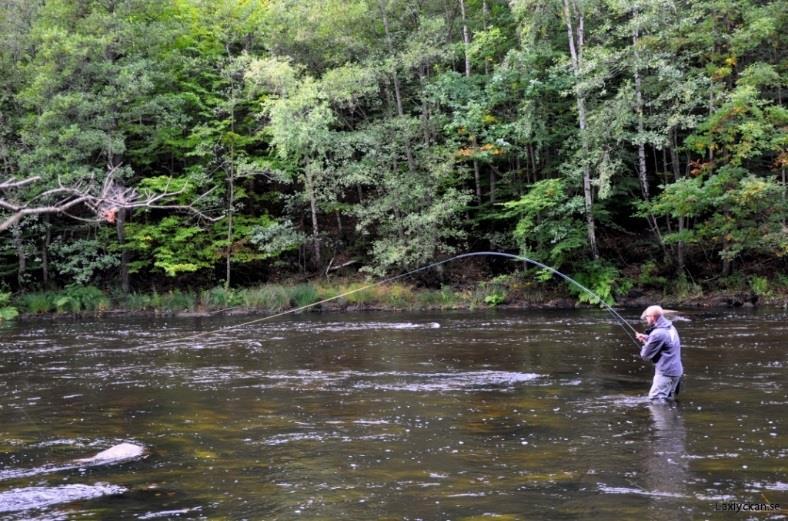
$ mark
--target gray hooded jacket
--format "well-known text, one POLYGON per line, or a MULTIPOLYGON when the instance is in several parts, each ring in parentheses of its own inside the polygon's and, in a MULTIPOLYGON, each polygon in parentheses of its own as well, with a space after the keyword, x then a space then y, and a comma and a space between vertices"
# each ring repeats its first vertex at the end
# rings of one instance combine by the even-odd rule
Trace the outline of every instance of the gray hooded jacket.
POLYGON ((677 377, 683 375, 683 368, 681 360, 681 345, 678 333, 671 321, 667 320, 663 315, 657 321, 654 326, 641 350, 640 355, 643 360, 651 360, 655 365, 655 372, 664 376, 677 377))

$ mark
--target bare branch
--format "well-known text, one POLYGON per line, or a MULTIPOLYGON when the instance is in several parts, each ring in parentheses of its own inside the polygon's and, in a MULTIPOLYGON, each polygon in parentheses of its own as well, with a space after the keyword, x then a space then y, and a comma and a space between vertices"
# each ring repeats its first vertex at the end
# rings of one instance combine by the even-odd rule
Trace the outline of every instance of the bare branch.
POLYGON ((29 208, 24 208, 17 210, 0 223, 0 232, 4 231, 17 224, 24 216, 51 213, 60 213, 65 211, 72 207, 85 202, 89 198, 88 197, 76 198, 64 203, 58 204, 58 205, 29 208))
POLYGON ((0 216, 0 233, 17 224, 26 216, 51 213, 65 213, 70 217, 85 221, 65 211, 80 205, 87 206, 96 216, 95 220, 88 219, 89 222, 114 222, 118 211, 122 209, 146 208, 172 210, 190 213, 202 219, 212 222, 220 220, 223 216, 213 217, 198 209, 196 205, 214 190, 213 188, 199 195, 189 204, 163 204, 166 200, 185 193, 185 188, 175 191, 169 191, 170 181, 166 185, 164 191, 159 193, 144 192, 140 194, 134 187, 124 187, 115 180, 120 165, 109 168, 98 190, 94 178, 87 182, 81 182, 74 185, 66 185, 58 177, 57 186, 20 202, 7 198, 5 192, 28 186, 41 180, 40 175, 19 180, 11 178, 0 182, 0 209, 11 213, 6 216, 0 216))
POLYGON ((4 191, 9 189, 18 188, 34 183, 40 180, 40 176, 33 176, 26 179, 20 180, 11 179, 1 182, 0 183, 0 191, 4 191))

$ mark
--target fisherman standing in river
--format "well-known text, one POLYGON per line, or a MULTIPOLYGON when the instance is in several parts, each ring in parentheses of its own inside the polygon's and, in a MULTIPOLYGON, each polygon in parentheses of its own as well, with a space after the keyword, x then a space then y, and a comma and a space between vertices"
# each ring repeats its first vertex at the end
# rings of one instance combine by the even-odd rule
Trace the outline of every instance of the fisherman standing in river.
POLYGON ((647 308, 640 317, 647 322, 646 334, 637 333, 637 339, 643 343, 640 354, 642 360, 649 360, 655 364, 655 372, 652 386, 649 392, 649 398, 653 401, 670 401, 675 400, 678 394, 683 371, 681 359, 681 345, 678 333, 672 322, 665 318, 664 311, 660 306, 652 305, 647 308))

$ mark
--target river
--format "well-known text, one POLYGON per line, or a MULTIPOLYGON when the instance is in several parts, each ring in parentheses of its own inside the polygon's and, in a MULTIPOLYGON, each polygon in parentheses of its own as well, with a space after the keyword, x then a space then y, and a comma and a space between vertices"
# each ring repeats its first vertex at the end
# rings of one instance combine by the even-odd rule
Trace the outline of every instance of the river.
MULTIPOLYGON (((644 399, 653 374, 622 327, 605 311, 486 311, 398 313, 305 313, 165 345, 157 343, 244 322, 246 317, 23 320, 0 330, 0 520, 134 519, 365 520, 369 519, 488 521, 579 519, 784 519, 788 516, 786 346, 788 327, 784 310, 742 310, 685 311, 676 322, 684 344, 685 385, 678 406, 654 406, 644 399), (112 464, 85 466, 73 463, 122 442, 145 446, 144 456, 112 464), (750 505, 750 511, 734 514, 723 511, 735 504, 750 505), (752 505, 775 505, 780 508, 755 512, 752 505)), ((641 310, 624 310, 625 317, 635 320, 641 310)))

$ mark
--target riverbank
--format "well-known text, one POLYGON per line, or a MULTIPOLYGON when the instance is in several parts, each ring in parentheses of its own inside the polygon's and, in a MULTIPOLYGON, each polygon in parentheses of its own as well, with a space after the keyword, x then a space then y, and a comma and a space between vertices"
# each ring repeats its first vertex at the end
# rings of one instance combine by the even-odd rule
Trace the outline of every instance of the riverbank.
MULTIPOLYGON (((21 318, 71 315, 80 316, 128 314, 138 315, 191 316, 236 315, 268 313, 272 314, 300 308, 312 310, 337 311, 379 310, 384 311, 454 310, 503 308, 508 309, 569 309, 596 305, 583 295, 572 294, 565 285, 541 283, 514 278, 498 278, 460 287, 423 288, 412 284, 396 283, 371 285, 363 281, 344 280, 291 284, 271 284, 249 288, 229 288, 217 287, 199 291, 177 290, 147 293, 111 294, 91 286, 77 286, 58 291, 28 293, 16 296, 10 303, 19 313, 21 318)), ((696 287, 692 293, 670 294, 651 288, 632 288, 624 295, 617 296, 609 303, 621 307, 645 307, 654 303, 677 308, 725 308, 765 306, 788 307, 788 290, 778 289, 758 293, 746 288, 706 291, 696 287)))

